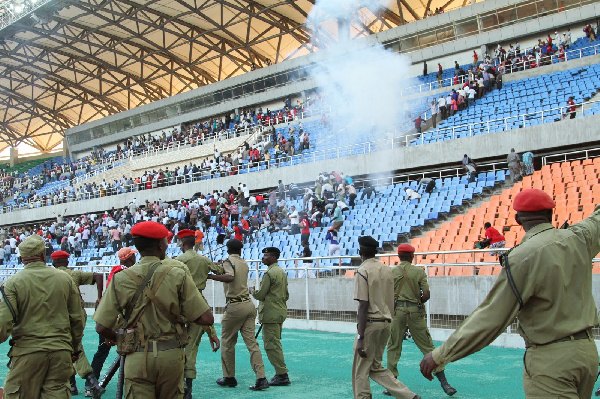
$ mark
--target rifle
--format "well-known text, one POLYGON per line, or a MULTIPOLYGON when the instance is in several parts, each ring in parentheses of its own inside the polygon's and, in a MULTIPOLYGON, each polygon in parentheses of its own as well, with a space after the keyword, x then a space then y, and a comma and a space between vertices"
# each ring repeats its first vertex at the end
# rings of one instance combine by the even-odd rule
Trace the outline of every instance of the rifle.
POLYGON ((115 373, 119 370, 120 364, 121 356, 118 356, 113 362, 109 368, 108 372, 103 376, 99 383, 101 387, 106 388, 109 383, 113 377, 115 373))
POLYGON ((117 387, 116 396, 117 399, 122 399, 123 394, 124 380, 124 372, 125 360, 125 356, 121 355, 119 359, 120 360, 119 371, 117 387))

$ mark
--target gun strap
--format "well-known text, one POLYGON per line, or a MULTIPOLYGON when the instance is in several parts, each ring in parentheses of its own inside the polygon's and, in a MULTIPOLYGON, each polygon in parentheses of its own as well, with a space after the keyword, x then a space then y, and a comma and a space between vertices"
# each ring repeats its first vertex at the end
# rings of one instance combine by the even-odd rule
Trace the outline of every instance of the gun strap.
POLYGON ((17 318, 16 313, 12 304, 7 297, 5 293, 4 285, 0 285, 0 292, 12 316, 13 322, 15 325, 17 322, 17 318))
MULTIPOLYGON (((156 262, 151 268, 144 278, 139 284, 135 293, 131 300, 127 305, 125 310, 124 317, 125 325, 127 326, 130 317, 137 301, 142 292, 147 285, 156 270, 161 263, 162 262, 156 262)), ((122 270, 130 277, 136 281, 136 275, 128 269, 122 270)))

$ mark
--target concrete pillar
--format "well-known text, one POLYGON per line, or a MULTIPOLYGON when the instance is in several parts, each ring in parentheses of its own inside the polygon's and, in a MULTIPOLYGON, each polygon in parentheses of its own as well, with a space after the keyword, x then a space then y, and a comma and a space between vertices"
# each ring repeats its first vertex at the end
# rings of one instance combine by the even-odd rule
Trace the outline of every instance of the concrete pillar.
POLYGON ((62 154, 61 154, 63 158, 65 158, 70 155, 69 154, 68 143, 66 138, 67 137, 63 138, 62 149, 62 154))
POLYGON ((11 146, 9 151, 10 155, 10 167, 14 167, 18 162, 18 151, 16 147, 13 147, 11 146))

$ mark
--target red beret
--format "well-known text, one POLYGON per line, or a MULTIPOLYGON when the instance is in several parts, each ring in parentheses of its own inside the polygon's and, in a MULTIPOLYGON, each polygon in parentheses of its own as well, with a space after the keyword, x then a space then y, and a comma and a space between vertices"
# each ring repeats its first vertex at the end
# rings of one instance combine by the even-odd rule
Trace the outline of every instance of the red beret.
POLYGON ((151 221, 146 221, 135 224, 131 229, 132 236, 139 236, 148 238, 153 239, 162 239, 168 236, 169 232, 167 228, 163 225, 159 223, 151 221))
POLYGON ((408 244, 402 244, 398 246, 397 251, 399 253, 413 253, 415 252, 415 248, 412 246, 408 244))
POLYGON ((179 231, 177 235, 180 239, 185 237, 194 236, 195 236, 195 232, 193 230, 187 229, 183 229, 179 231))
POLYGON ((51 254, 51 258, 54 259, 56 259, 69 258, 70 254, 66 252, 61 250, 62 251, 56 251, 51 254))
POLYGON ((513 203, 513 208, 515 211, 528 212, 535 212, 537 211, 553 209, 556 205, 553 199, 544 191, 537 189, 525 189, 515 196, 513 203))

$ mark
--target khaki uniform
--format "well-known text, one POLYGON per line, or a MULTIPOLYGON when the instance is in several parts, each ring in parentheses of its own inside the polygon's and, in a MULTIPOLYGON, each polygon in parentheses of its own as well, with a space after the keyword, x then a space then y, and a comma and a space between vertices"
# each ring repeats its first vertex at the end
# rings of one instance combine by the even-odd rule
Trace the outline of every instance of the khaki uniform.
POLYGON ((284 270, 276 263, 269 266, 262 279, 260 285, 260 289, 253 294, 256 299, 260 301, 258 311, 259 321, 263 326, 262 334, 264 346, 268 359, 275 369, 275 375, 287 374, 288 370, 284 361, 284 356, 281 344, 282 325, 287 316, 287 307, 286 303, 289 298, 287 276, 284 270))
MULTIPOLYGON (((184 253, 177 257, 176 261, 182 262, 187 266, 197 288, 201 295, 206 285, 207 277, 210 271, 212 271, 217 274, 222 274, 224 269, 220 266, 215 264, 205 257, 200 255, 193 250, 188 250, 184 253)), ((196 364, 198 349, 202 335, 206 332, 209 338, 216 336, 216 332, 214 326, 201 326, 191 322, 188 327, 189 342, 185 349, 185 359, 184 378, 190 378, 195 379, 197 375, 196 368, 196 364)))
POLYGON ((223 262, 224 274, 235 277, 231 283, 224 283, 224 291, 227 302, 222 320, 221 357, 223 377, 235 377, 235 346, 240 332, 250 355, 250 362, 257 379, 265 377, 264 365, 261 352, 255 337, 255 319, 257 313, 253 303, 250 299, 247 284, 249 268, 246 262, 238 254, 232 254, 223 262))
POLYGON ((505 268, 503 269, 487 297, 450 337, 444 344, 433 351, 432 355, 436 363, 444 365, 478 351, 489 344, 505 330, 517 316, 519 323, 518 331, 528 345, 524 358, 523 386, 527 398, 546 398, 550 397, 591 398, 598 368, 598 355, 594 341, 585 331, 598 324, 597 312, 592 293, 592 259, 600 250, 600 206, 596 206, 595 212, 588 218, 566 229, 555 229, 550 223, 537 225, 526 233, 520 245, 512 250, 508 256, 510 270, 525 306, 519 311, 519 303, 508 282, 505 268), (584 339, 570 339, 575 334, 584 339))
POLYGON ((26 265, 23 270, 12 276, 4 283, 5 293, 16 314, 17 323, 13 323, 13 317, 5 300, 0 303, 0 342, 4 342, 12 335, 12 345, 8 355, 10 359, 9 371, 4 384, 4 398, 65 398, 70 397, 69 379, 72 374, 72 367, 71 355, 76 347, 80 347, 83 334, 83 325, 81 315, 81 300, 73 280, 66 274, 46 265, 42 262, 33 262, 26 265))
MULTIPOLYGON (((428 329, 423 306, 419 307, 421 293, 429 290, 426 273, 421 267, 415 266, 404 260, 400 265, 391 268, 394 278, 394 290, 396 302, 395 311, 392 321, 390 338, 387 350, 387 367, 396 377, 399 375, 397 365, 401 355, 404 336, 407 330, 409 330, 416 345, 423 354, 431 352, 434 348, 433 342, 428 329)), ((435 371, 443 371, 443 367, 435 371)))
MULTIPOLYGON (((143 293, 136 303, 129 321, 130 325, 143 310, 137 324, 141 341, 136 352, 126 355, 125 370, 125 398, 181 398, 183 394, 184 348, 176 340, 177 327, 170 320, 174 315, 192 321, 197 319, 210 308, 195 286, 191 277, 182 267, 172 267, 165 276, 164 269, 180 262, 166 258, 164 263, 157 268, 150 281, 149 289, 156 289, 155 300, 162 304, 162 308, 169 309, 172 313, 168 316, 143 293), (156 287, 157 280, 164 276, 162 283, 156 287), (176 346, 171 349, 160 349, 170 346, 176 346)), ((125 272, 133 272, 141 281, 156 262, 160 262, 159 258, 145 255, 138 263, 122 272, 115 274, 93 318, 97 322, 112 330, 116 330, 124 327, 121 322, 124 311, 139 285, 125 272)))
POLYGON ((364 348, 367 355, 364 359, 356 352, 357 338, 354 343, 354 358, 352 370, 352 380, 354 399, 372 398, 369 377, 386 388, 393 397, 400 398, 406 398, 413 399, 416 394, 410 391, 407 387, 394 377, 392 373, 381 365, 384 350, 390 336, 391 328, 392 311, 394 307, 394 280, 391 269, 387 266, 373 258, 364 261, 355 274, 355 280, 354 299, 358 301, 369 301, 366 329, 364 333, 364 348))
MULTIPOLYGON (((79 286, 84 285, 90 285, 94 283, 93 272, 82 272, 84 271, 70 269, 66 267, 57 267, 57 269, 69 274, 74 282, 81 299, 81 316, 84 328, 87 321, 87 315, 84 307, 83 300, 80 293, 79 286)), ((77 348, 77 351, 81 351, 81 353, 76 361, 73 365, 77 373, 80 377, 85 379, 88 374, 94 372, 87 358, 82 345, 77 348)))

